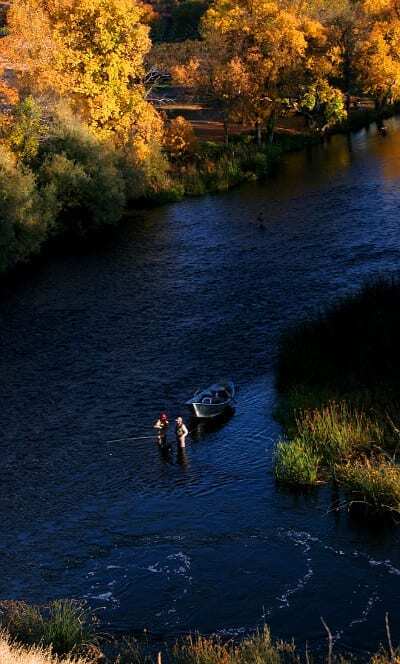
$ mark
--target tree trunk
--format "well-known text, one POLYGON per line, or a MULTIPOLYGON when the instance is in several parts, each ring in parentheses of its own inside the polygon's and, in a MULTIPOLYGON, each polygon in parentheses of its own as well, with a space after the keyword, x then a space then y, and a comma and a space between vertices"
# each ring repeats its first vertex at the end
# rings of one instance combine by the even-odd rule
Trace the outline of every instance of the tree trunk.
POLYGON ((225 146, 228 146, 229 144, 229 129, 227 121, 225 117, 223 122, 224 132, 224 142, 225 146))
POLYGON ((276 117, 275 109, 273 109, 270 114, 268 120, 267 129, 268 141, 271 145, 273 142, 274 136, 274 132, 276 117))
POLYGON ((257 119, 256 122, 256 138, 257 146, 260 147, 261 147, 262 143, 262 131, 260 119, 257 119))
POLYGON ((349 115, 351 106, 351 97, 349 92, 347 92, 345 96, 345 107, 348 115, 349 115))

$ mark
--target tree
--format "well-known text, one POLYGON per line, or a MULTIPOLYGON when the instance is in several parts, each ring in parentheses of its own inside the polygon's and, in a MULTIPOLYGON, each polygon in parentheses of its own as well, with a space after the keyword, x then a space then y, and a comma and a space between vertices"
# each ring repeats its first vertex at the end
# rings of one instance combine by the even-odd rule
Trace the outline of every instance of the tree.
POLYGON ((170 122, 165 135, 165 148, 174 160, 179 161, 189 154, 192 154, 196 145, 196 139, 191 123, 181 116, 178 116, 170 122))
POLYGON ((345 108, 344 97, 342 92, 332 86, 324 79, 320 79, 308 87, 304 95, 300 100, 298 106, 299 110, 306 116, 309 126, 313 129, 323 132, 329 127, 337 123, 346 119, 347 115, 345 108))
POLYGON ((245 72, 241 66, 240 60, 236 58, 230 59, 223 50, 221 50, 217 42, 210 39, 206 42, 191 42, 194 47, 187 63, 175 65, 172 69, 173 78, 176 82, 191 89, 219 115, 224 125, 225 135, 225 143, 228 143, 228 126, 230 121, 238 117, 244 94, 244 88, 247 84, 245 72))
POLYGON ((364 31, 357 48, 357 70, 360 84, 366 93, 373 96, 377 110, 382 110, 386 103, 400 100, 400 7, 397 0, 379 0, 375 2, 367 0, 362 5, 363 13, 364 31))
POLYGON ((146 101, 146 91, 143 83, 144 71, 143 59, 150 47, 149 28, 140 22, 145 10, 135 0, 14 0, 9 11, 9 35, 0 42, 1 54, 12 61, 18 71, 21 88, 39 94, 53 92, 60 96, 67 97, 73 109, 99 136, 112 138, 120 143, 133 140, 137 133, 141 142, 146 134, 148 123, 161 134, 161 122, 157 121, 155 109, 146 101))
POLYGON ((293 72, 305 57, 307 45, 300 19, 288 9, 283 9, 277 2, 261 0, 216 0, 206 13, 202 21, 203 53, 192 58, 186 66, 182 66, 174 72, 179 78, 193 84, 197 84, 197 88, 207 90, 221 110, 225 125, 232 118, 250 122, 256 126, 258 142, 261 143, 261 128, 267 124, 272 125, 276 114, 287 96, 291 94, 294 82, 293 72))

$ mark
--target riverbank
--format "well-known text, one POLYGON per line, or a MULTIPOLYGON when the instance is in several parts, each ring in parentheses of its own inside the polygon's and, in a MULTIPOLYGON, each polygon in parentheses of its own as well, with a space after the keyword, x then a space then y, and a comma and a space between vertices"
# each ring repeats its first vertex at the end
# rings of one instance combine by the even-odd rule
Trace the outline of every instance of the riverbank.
MULTIPOLYGON (((34 256, 53 253, 53 249, 60 241, 63 246, 85 246, 123 222, 129 221, 143 209, 178 201, 188 197, 226 191, 246 182, 265 179, 275 170, 282 156, 322 142, 328 136, 357 129, 383 118, 371 109, 353 112, 347 123, 333 127, 325 134, 280 129, 275 132, 273 141, 258 146, 252 133, 232 136, 229 145, 209 141, 193 142, 189 140, 177 157, 167 153, 158 155, 154 164, 154 171, 141 170, 129 164, 123 156, 103 143, 98 141, 77 121, 67 116, 59 117, 49 129, 48 136, 35 144, 33 156, 23 157, 20 165, 11 153, 4 150, 2 155, 6 204, 3 213, 7 221, 0 253, 0 273, 7 273, 24 263, 31 262, 34 256)), ((33 101, 28 99, 19 110, 23 121, 28 121, 39 112, 33 101)), ((399 109, 394 106, 386 109, 385 117, 392 115, 399 109)))
MULTIPOLYGON (((256 145, 254 133, 247 131, 233 133, 230 138, 230 142, 227 146, 221 141, 199 141, 194 149, 186 154, 181 163, 171 164, 171 174, 174 185, 170 191, 150 199, 153 203, 166 202, 179 199, 185 196, 195 196, 225 191, 249 181, 265 179, 269 175, 284 154, 297 151, 321 143, 331 136, 357 131, 376 123, 379 128, 384 128, 384 120, 396 115, 400 108, 398 104, 387 106, 379 112, 371 104, 360 108, 352 108, 347 119, 330 127, 324 132, 315 132, 299 129, 296 122, 287 121, 284 128, 278 125, 271 140, 260 146, 256 145)), ((188 125, 193 128, 193 137, 196 132, 196 122, 187 118, 188 125)))
POLYGON ((398 346, 400 330, 400 285, 398 281, 381 280, 366 286, 359 292, 342 300, 317 318, 289 332, 282 341, 277 368, 277 380, 281 398, 277 414, 285 429, 287 438, 277 445, 275 460, 275 474, 278 481, 294 485, 311 486, 330 479, 341 484, 348 495, 344 505, 349 508, 364 508, 369 512, 400 514, 400 469, 396 461, 400 442, 400 422, 398 418, 400 357, 398 346))
POLYGON ((293 642, 274 638, 267 625, 240 639, 225 639, 214 635, 206 637, 199 634, 183 636, 174 645, 160 644, 151 644, 145 635, 140 640, 133 638, 115 638, 110 635, 105 635, 93 629, 93 614, 85 604, 68 600, 53 602, 46 607, 31 606, 21 602, 1 602, 0 623, 3 629, 0 635, 0 655, 2 664, 57 664, 61 661, 65 664, 159 664, 166 660, 169 664, 272 664, 296 663, 325 660, 330 664, 334 662, 362 662, 372 664, 394 664, 400 655, 400 650, 393 645, 389 619, 386 613, 385 630, 382 623, 382 641, 387 641, 377 653, 356 657, 334 652, 334 638, 325 620, 321 618, 328 645, 322 651, 309 652, 307 642, 300 648, 293 642))

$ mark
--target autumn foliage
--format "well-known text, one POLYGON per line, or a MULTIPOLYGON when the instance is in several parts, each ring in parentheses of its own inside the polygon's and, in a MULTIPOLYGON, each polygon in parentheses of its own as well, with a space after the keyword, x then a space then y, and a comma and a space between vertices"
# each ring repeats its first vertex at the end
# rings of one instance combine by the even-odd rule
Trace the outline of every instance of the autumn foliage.
POLYGON ((174 12, 162 12, 162 1, 156 7, 168 21, 170 38, 181 40, 184 33, 192 39, 151 46, 150 29, 157 17, 151 6, 136 0, 12 0, 7 15, 7 27, 0 39, 0 128, 0 272, 38 252, 48 237, 67 234, 82 236, 116 223, 137 199, 228 188, 246 178, 268 172, 273 153, 274 130, 277 119, 288 114, 302 116, 309 132, 322 134, 348 117, 354 96, 370 96, 378 112, 400 100, 400 0, 206 0, 181 8, 180 21, 196 15, 195 29, 173 31, 174 12), (224 124, 226 145, 216 151, 196 143, 192 125, 181 116, 166 122, 152 101, 158 77, 167 73, 188 94, 202 102, 224 124), (257 146, 244 141, 240 147, 228 146, 231 123, 253 128, 257 146))
POLYGON ((35 94, 46 95, 51 98, 67 97, 72 109, 101 137, 110 138, 119 143, 138 142, 141 150, 148 137, 148 126, 152 134, 161 135, 161 124, 153 107, 146 99, 146 92, 143 82, 144 72, 143 58, 150 48, 149 28, 141 22, 147 12, 139 3, 129 0, 14 0, 8 15, 9 35, 1 41, 1 54, 4 59, 11 62, 17 73, 18 86, 23 91, 35 94))

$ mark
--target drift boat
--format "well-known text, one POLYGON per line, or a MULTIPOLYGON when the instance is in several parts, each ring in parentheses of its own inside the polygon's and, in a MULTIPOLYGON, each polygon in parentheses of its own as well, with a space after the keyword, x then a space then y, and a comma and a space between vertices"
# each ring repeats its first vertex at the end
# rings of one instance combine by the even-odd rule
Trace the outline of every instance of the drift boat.
POLYGON ((186 404, 197 418, 213 418, 221 415, 233 407, 235 392, 235 387, 232 381, 221 383, 216 383, 205 389, 196 391, 193 397, 186 402, 186 404))

